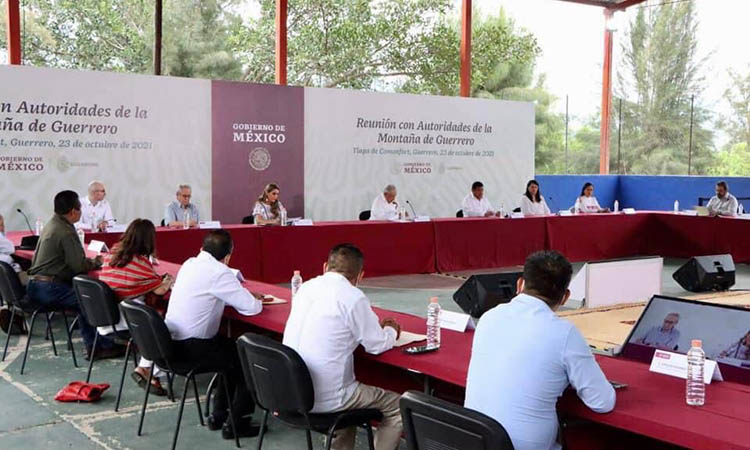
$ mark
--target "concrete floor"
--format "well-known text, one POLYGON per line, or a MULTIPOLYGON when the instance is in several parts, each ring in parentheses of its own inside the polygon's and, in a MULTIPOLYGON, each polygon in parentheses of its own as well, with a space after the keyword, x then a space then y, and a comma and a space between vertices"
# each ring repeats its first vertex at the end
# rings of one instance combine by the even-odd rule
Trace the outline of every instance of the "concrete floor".
MULTIPOLYGON (((12 337, 8 357, 0 365, 0 449, 138 449, 169 448, 177 414, 177 404, 162 398, 152 398, 147 412, 143 436, 136 437, 139 409, 144 393, 126 376, 121 409, 117 414, 113 410, 121 368, 121 359, 95 362, 92 381, 113 384, 99 403, 93 404, 60 403, 53 400, 55 393, 69 381, 85 379, 86 369, 82 356, 83 346, 79 338, 75 341, 80 367, 75 368, 62 340, 64 333, 56 323, 59 356, 53 356, 50 342, 43 339, 43 326, 39 324, 32 341, 25 375, 19 373, 25 337, 12 337)), ((443 309, 459 311, 450 297, 467 273, 450 275, 412 275, 365 279, 361 287, 376 306, 424 316, 430 296, 437 296, 443 309)), ((199 425, 194 400, 188 399, 185 409, 178 448, 234 448, 232 441, 223 441, 219 432, 211 432, 199 425)), ((269 450, 293 450, 304 448, 304 434, 271 421, 263 448, 269 450)), ((678 296, 686 294, 672 279, 671 274, 685 261, 671 259, 665 261, 663 294, 678 296)), ((736 289, 750 289, 750 267, 738 264, 736 289)), ((242 439, 243 448, 255 448, 256 439, 242 439)), ((324 448, 322 435, 315 435, 316 448, 324 448)), ((204 392, 208 379, 199 377, 200 392, 204 392)), ((178 396, 182 391, 182 381, 177 381, 174 389, 178 396)), ((359 436, 357 450, 366 448, 364 438, 359 436)))

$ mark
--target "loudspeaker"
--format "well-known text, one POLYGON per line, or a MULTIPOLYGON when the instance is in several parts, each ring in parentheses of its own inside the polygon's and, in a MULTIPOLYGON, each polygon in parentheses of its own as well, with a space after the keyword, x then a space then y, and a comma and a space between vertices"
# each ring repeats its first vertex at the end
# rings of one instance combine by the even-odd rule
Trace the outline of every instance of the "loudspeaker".
POLYGON ((692 292, 719 291, 727 290, 735 284, 735 268, 731 254, 724 254, 722 255, 715 255, 699 256, 692 258, 677 270, 673 275, 673 279, 684 289, 692 292))
POLYGON ((453 295, 453 299, 464 312, 475 318, 478 318, 487 311, 501 303, 508 303, 516 294, 516 284, 518 279, 522 276, 522 272, 510 272, 506 273, 484 274, 470 276, 453 295))

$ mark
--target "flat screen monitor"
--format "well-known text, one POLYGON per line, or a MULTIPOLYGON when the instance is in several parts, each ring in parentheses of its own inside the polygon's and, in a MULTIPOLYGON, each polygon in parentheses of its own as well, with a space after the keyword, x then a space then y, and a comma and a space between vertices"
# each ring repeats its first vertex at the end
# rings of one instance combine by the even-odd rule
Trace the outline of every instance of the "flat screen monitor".
POLYGON ((750 310, 740 307, 662 296, 653 296, 650 300, 627 339, 621 353, 625 357, 650 362, 656 349, 660 349, 685 354, 690 348, 692 339, 701 339, 706 357, 718 362, 724 379, 750 384, 750 310))

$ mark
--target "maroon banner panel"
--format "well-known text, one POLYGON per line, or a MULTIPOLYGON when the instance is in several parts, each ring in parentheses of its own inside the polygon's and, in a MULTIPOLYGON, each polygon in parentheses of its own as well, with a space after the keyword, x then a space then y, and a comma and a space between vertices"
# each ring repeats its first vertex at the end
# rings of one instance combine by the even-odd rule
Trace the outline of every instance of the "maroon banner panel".
POLYGON ((288 217, 302 217, 304 212, 304 88, 261 84, 254 84, 235 82, 212 81, 212 218, 227 223, 239 223, 244 216, 250 215, 256 201, 267 183, 279 184, 281 193, 280 199, 288 211, 288 217))

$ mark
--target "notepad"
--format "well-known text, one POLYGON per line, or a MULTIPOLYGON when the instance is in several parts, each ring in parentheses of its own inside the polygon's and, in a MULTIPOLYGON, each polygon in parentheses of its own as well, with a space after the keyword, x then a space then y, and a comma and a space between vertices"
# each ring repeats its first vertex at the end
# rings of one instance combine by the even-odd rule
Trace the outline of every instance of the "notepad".
POLYGON ((427 336, 423 334, 412 333, 407 331, 402 330, 399 339, 395 342, 394 347, 399 347, 407 345, 412 343, 426 340, 427 336))

